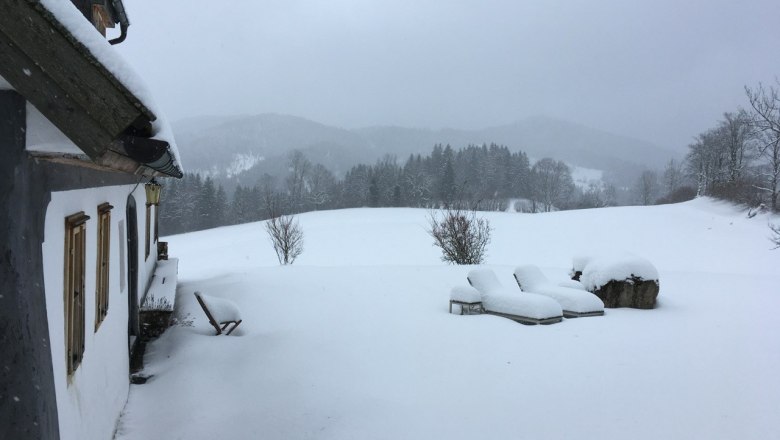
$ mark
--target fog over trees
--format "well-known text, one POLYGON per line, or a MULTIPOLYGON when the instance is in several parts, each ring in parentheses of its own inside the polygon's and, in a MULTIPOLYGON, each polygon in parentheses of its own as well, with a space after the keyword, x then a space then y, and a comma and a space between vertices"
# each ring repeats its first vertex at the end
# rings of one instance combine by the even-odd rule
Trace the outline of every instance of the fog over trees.
POLYGON ((745 87, 749 107, 731 112, 726 112, 714 127, 698 135, 689 148, 686 158, 686 170, 690 179, 695 183, 697 195, 707 195, 725 199, 751 206, 765 205, 776 212, 778 208, 777 196, 780 173, 780 80, 776 84, 766 87, 760 83, 756 88, 745 87))
POLYGON ((428 155, 411 155, 403 162, 389 154, 372 165, 360 164, 353 167, 340 179, 322 165, 312 163, 299 150, 290 153, 286 171, 276 177, 266 173, 253 187, 238 185, 230 197, 212 177, 189 174, 179 181, 169 181, 160 214, 161 234, 171 234, 223 225, 243 223, 271 218, 271 199, 282 215, 327 209, 362 207, 403 207, 442 208, 456 204, 482 210, 503 210, 512 209, 529 212, 548 212, 552 210, 608 206, 614 204, 616 189, 611 186, 594 183, 585 190, 575 187, 569 167, 563 162, 544 157, 532 165, 524 152, 512 152, 505 146, 494 144, 472 145, 456 151, 448 145, 436 144, 428 155))
POLYGON ((274 216, 320 210, 361 207, 416 207, 434 209, 456 206, 479 210, 535 212, 602 207, 631 204, 646 205, 678 202, 705 195, 725 199, 752 207, 763 206, 778 211, 778 184, 780 180, 780 82, 769 86, 745 87, 747 106, 726 113, 712 127, 695 136, 684 159, 670 158, 663 170, 646 169, 637 175, 633 186, 626 186, 609 180, 610 169, 605 170, 603 179, 578 186, 573 181, 571 169, 564 161, 546 157, 532 163, 526 153, 497 144, 470 145, 456 150, 449 145, 435 144, 429 154, 411 154, 403 161, 389 154, 372 164, 357 164, 338 177, 323 164, 313 162, 302 152, 297 149, 288 155, 286 165, 273 174, 266 172, 252 186, 238 184, 230 195, 226 192, 218 178, 189 173, 181 181, 169 181, 160 214, 161 234, 170 234, 268 219, 274 216))

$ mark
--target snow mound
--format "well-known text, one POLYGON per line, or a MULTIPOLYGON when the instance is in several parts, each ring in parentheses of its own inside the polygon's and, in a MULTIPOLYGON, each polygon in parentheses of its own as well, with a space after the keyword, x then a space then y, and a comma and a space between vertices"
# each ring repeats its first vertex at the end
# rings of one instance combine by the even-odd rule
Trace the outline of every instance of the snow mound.
MULTIPOLYGON (((601 257, 588 259, 582 270, 581 282, 590 291, 596 290, 613 280, 630 280, 634 278, 640 278, 644 280, 653 280, 657 282, 659 278, 658 272, 654 265, 644 258, 629 254, 601 257)), ((577 264, 575 260, 575 269, 577 264)))
POLYGON ((218 323, 241 320, 240 312, 237 305, 232 301, 203 294, 199 292, 195 292, 196 296, 199 296, 208 309, 214 319, 218 323))
POLYGON ((591 261, 594 257, 590 255, 577 255, 573 257, 572 268, 573 272, 582 272, 587 264, 591 261))
POLYGON ((566 280, 562 281, 557 284, 558 286, 568 288, 582 290, 587 290, 584 285, 580 282, 575 280, 566 280))

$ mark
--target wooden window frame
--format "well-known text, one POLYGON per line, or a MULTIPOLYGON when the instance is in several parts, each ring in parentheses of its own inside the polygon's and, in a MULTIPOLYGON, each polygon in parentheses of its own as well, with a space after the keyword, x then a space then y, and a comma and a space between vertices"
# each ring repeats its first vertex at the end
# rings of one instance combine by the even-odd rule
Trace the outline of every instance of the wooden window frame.
POLYGON ((96 267, 95 321, 95 331, 97 331, 107 314, 109 306, 109 283, 110 261, 111 225, 111 210, 114 207, 107 203, 103 203, 97 207, 98 215, 97 250, 96 267))
POLYGON ((85 310, 86 244, 86 222, 91 218, 82 211, 65 218, 65 241, 64 280, 65 347, 67 375, 71 376, 76 370, 83 359, 85 339, 85 329, 84 314, 85 310))

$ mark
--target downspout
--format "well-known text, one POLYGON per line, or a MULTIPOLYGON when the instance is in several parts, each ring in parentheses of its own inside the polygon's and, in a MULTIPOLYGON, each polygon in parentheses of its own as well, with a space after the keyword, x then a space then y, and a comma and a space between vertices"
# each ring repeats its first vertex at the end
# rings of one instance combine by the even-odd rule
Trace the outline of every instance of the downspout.
POLYGON ((116 22, 120 24, 120 36, 114 39, 109 40, 109 43, 112 45, 118 44, 122 42, 126 39, 127 35, 128 28, 130 24, 129 19, 123 5, 122 0, 112 0, 111 3, 117 16, 116 22))
POLYGON ((120 27, 121 35, 116 38, 109 40, 109 43, 112 45, 118 44, 122 42, 126 39, 127 34, 127 30, 129 25, 130 24, 120 23, 120 27))

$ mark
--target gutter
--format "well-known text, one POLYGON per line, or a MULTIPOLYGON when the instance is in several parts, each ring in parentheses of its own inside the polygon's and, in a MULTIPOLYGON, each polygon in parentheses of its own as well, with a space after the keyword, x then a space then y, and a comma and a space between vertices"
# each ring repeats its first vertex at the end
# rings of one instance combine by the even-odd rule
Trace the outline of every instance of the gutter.
POLYGON ((128 156, 135 161, 147 167, 171 177, 179 178, 183 178, 183 173, 174 160, 169 143, 158 139, 140 137, 129 135, 123 135, 120 140, 128 156))

